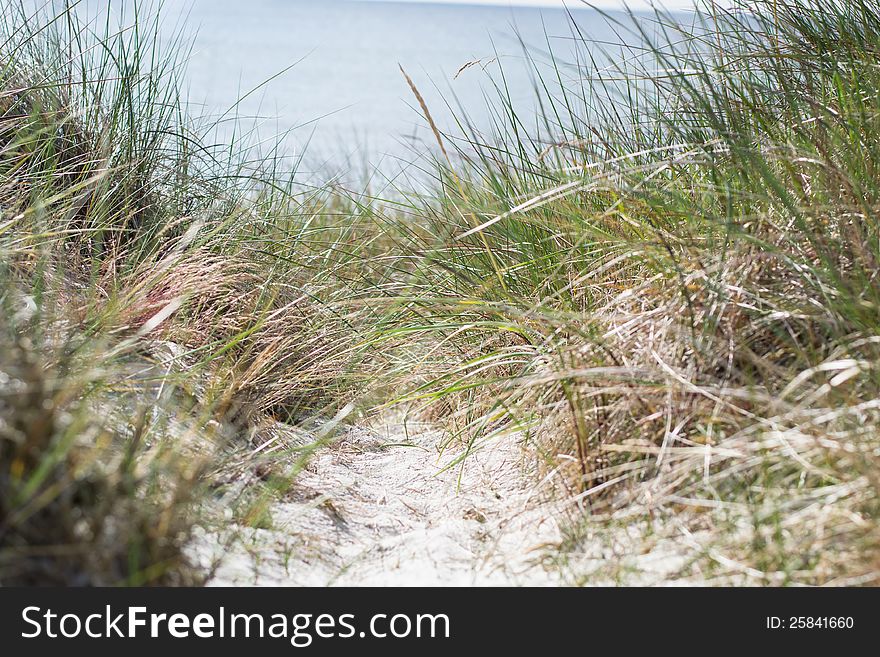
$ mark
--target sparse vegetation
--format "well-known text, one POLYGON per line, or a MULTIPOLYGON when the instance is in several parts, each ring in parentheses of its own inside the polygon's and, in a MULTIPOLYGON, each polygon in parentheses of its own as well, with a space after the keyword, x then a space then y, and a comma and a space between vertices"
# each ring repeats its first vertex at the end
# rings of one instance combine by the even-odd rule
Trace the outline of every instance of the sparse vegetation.
POLYGON ((681 26, 662 12, 617 25, 632 34, 615 70, 597 68, 587 54, 580 64, 557 63, 558 80, 538 79, 544 123, 531 127, 500 97, 494 134, 439 135, 435 193, 385 199, 299 185, 280 160, 257 159, 245 149, 208 149, 175 92, 175 52, 160 49, 155 25, 138 16, 130 30, 92 34, 67 14, 29 19, 10 12, 0 55, 0 293, 4 306, 0 369, 0 582, 135 583, 196 581, 184 547, 203 500, 232 476, 284 482, 316 446, 293 442, 284 427, 355 406, 364 414, 400 404, 443 426, 462 456, 520 436, 560 494, 577 502, 554 561, 574 569, 587 532, 625 522, 681 542, 691 572, 710 582, 874 584, 879 574, 878 534, 880 286, 880 9, 866 0, 764 0, 728 10, 705 4, 699 25, 681 26), (567 66, 589 82, 570 85, 567 66))

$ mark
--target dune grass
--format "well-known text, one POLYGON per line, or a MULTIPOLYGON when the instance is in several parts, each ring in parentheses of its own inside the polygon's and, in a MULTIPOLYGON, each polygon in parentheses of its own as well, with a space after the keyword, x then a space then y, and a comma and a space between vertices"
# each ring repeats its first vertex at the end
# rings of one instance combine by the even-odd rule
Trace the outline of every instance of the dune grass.
POLYGON ((189 583, 200 577, 184 546, 230 454, 261 452, 269 426, 405 404, 444 425, 461 458, 498 440, 520 439, 571 506, 569 539, 559 549, 559 561, 573 563, 589 528, 639 522, 683 539, 704 582, 875 584, 878 573, 878 419, 880 129, 880 9, 862 0, 765 0, 727 10, 706 3, 696 23, 679 24, 675 15, 608 17, 631 45, 601 67, 585 34, 579 62, 554 60, 555 80, 535 68, 539 122, 515 115, 499 80, 494 133, 479 134, 460 116, 461 134, 440 135, 433 194, 402 191, 392 200, 303 185, 280 158, 260 157, 244 146, 209 147, 210 125, 193 124, 179 96, 182 45, 161 46, 155 17, 136 16, 123 30, 80 24, 70 10, 57 16, 8 13, 0 55, 0 296, 6 309, 0 370, 0 582, 189 583), (64 523, 75 507, 84 522, 64 523))
MULTIPOLYGON (((353 371, 348 365, 358 360, 358 325, 368 306, 341 314, 333 305, 337 297, 353 298, 344 276, 363 247, 355 223, 337 218, 333 191, 294 185, 295 171, 280 173, 277 159, 258 157, 245 145, 212 146, 210 124, 194 122, 185 112, 178 86, 184 49, 178 40, 160 40, 159 14, 130 16, 121 26, 82 20, 73 6, 55 15, 23 3, 4 10, 0 66, 0 296, 4 309, 0 437, 2 441, 0 576, 2 582, 97 584, 192 582, 200 578, 184 551, 199 511, 232 471, 265 481, 303 445, 288 446, 275 429, 278 420, 294 423, 345 409, 370 364, 353 371)), ((260 516, 244 508, 243 518, 260 516)))
POLYGON ((880 11, 871 2, 784 1, 745 3, 730 10, 704 5, 701 22, 681 26, 672 15, 608 17, 633 45, 613 68, 597 68, 584 41, 584 64, 556 63, 562 86, 539 79, 544 123, 530 129, 501 98, 495 135, 464 134, 454 168, 440 158, 442 194, 419 215, 426 224, 410 248, 423 254, 412 286, 432 293, 409 300, 394 329, 445 342, 439 372, 406 397, 442 407, 460 436, 475 449, 513 431, 524 432, 563 487, 595 518, 673 512, 678 533, 709 533, 702 574, 735 570, 760 583, 875 581, 877 574, 877 248, 880 11), (588 82, 571 87, 572 71, 588 82))

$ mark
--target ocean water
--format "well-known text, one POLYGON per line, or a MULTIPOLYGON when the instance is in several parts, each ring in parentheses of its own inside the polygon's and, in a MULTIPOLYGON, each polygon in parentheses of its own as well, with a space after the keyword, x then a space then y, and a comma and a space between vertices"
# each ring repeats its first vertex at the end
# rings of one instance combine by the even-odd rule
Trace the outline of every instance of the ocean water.
POLYGON ((535 111, 534 80, 524 52, 524 43, 539 61, 549 47, 571 62, 573 45, 572 16, 580 28, 605 41, 614 37, 601 16, 594 11, 523 8, 473 5, 339 0, 191 0, 186 30, 193 30, 193 49, 186 77, 190 102, 208 115, 222 113, 239 98, 290 65, 294 66, 256 91, 237 108, 243 126, 256 127, 260 139, 292 131, 286 140, 287 148, 297 151, 306 148, 311 166, 356 166, 405 160, 433 145, 433 137, 400 68, 409 73, 435 120, 444 131, 456 132, 453 114, 466 114, 480 129, 488 129, 491 121, 485 98, 498 96, 495 86, 503 66, 505 87, 517 110, 527 115, 535 111), (477 63, 458 73, 469 62, 477 63))
MULTIPOLYGON (((497 85, 503 85, 508 99, 527 123, 536 112, 534 71, 540 71, 552 81, 557 74, 547 63, 547 50, 555 52, 566 84, 576 84, 583 72, 574 62, 583 56, 580 34, 601 43, 592 50, 613 49, 622 39, 599 13, 572 2, 572 12, 561 9, 370 0, 167 0, 163 10, 166 37, 181 31, 192 46, 184 81, 191 114, 213 121, 222 117, 218 130, 221 141, 237 136, 268 151, 282 133, 284 154, 300 157, 313 169, 331 171, 378 165, 389 171, 435 145, 434 138, 399 67, 410 75, 441 130, 457 133, 455 116, 465 117, 480 130, 491 130, 492 118, 486 99, 498 99, 497 85)), ((121 14, 131 9, 132 0, 110 0, 110 7, 121 14)))

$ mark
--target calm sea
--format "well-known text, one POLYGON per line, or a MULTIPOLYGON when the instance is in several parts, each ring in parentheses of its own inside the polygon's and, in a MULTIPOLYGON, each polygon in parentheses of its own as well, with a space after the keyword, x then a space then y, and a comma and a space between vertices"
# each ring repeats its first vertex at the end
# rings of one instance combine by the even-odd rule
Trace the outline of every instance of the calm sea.
MULTIPOLYGON (((547 78, 556 76, 546 63, 545 53, 551 48, 563 64, 561 74, 570 81, 582 73, 573 64, 576 32, 584 33, 610 49, 621 39, 598 12, 573 5, 573 11, 459 4, 390 2, 375 0, 172 0, 164 3, 164 30, 169 34, 181 28, 192 44, 185 84, 191 113, 208 117, 235 117, 235 130, 253 143, 273 144, 275 134, 288 133, 283 145, 288 154, 306 153, 308 167, 328 170, 379 164, 389 171, 388 165, 432 145, 433 138, 399 67, 408 71, 440 128, 455 132, 454 114, 465 114, 481 130, 492 125, 485 97, 497 98, 496 85, 502 83, 512 104, 526 120, 535 113, 534 69, 526 64, 525 45, 547 78), (249 96, 236 106, 236 100, 249 92, 249 96)), ((231 136, 233 122, 223 121, 221 138, 231 136)), ((112 0, 110 6, 123 9, 132 2, 112 0)))

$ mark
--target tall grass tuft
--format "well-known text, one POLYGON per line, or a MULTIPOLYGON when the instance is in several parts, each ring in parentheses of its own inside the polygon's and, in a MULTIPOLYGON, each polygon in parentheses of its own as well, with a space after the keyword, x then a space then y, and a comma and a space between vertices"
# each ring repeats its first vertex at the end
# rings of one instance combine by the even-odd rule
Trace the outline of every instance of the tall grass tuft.
POLYGON ((353 206, 336 191, 299 184, 296 172, 238 142, 214 147, 208 137, 216 126, 189 116, 178 89, 187 44, 160 31, 161 16, 134 4, 134 16, 88 15, 74 2, 54 13, 26 2, 6 4, 0 14, 0 300, 4 309, 0 339, 0 583, 105 584, 194 583, 207 576, 187 559, 194 523, 211 522, 202 512, 232 474, 250 483, 288 472, 303 450, 290 426, 344 410, 369 377, 369 354, 361 345, 360 328, 374 311, 358 301, 357 264, 370 245, 356 215, 344 222, 338 216, 353 206))
POLYGON ((438 157, 439 196, 419 207, 420 229, 400 229, 408 249, 423 254, 410 275, 411 294, 391 307, 391 333, 404 331, 426 344, 421 380, 402 398, 434 409, 471 449, 487 448, 503 434, 524 435, 563 491, 592 519, 654 517, 698 551, 701 571, 763 583, 875 582, 878 575, 878 368, 878 201, 880 197, 880 12, 875 4, 858 0, 781 0, 702 7, 696 18, 663 13, 606 17, 630 45, 599 57, 596 45, 573 27, 582 51, 574 63, 551 57, 556 79, 535 68, 542 119, 531 126, 500 96, 493 134, 465 131, 454 166, 438 157))

